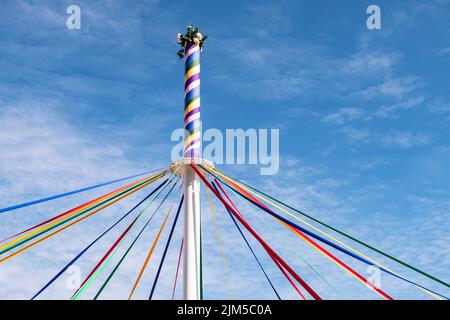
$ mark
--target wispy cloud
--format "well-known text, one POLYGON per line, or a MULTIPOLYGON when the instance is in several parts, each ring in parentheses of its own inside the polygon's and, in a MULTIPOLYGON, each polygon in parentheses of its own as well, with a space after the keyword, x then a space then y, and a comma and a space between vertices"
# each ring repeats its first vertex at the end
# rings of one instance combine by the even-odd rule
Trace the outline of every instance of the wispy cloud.
POLYGON ((88 183, 105 179, 113 172, 118 176, 125 174, 130 163, 124 159, 125 146, 119 144, 115 145, 110 144, 102 145, 99 139, 85 134, 77 130, 58 110, 60 106, 53 101, 28 103, 24 104, 5 104, 0 107, 0 146, 3 151, 0 156, 0 170, 3 182, 1 187, 6 188, 2 193, 10 195, 3 198, 3 206, 16 199, 25 196, 30 196, 30 186, 40 193, 73 188, 81 181, 88 183))
POLYGON ((354 120, 364 118, 365 113, 363 109, 350 107, 348 108, 342 108, 337 111, 339 112, 332 113, 325 116, 324 119, 325 122, 331 122, 336 124, 341 125, 347 122, 350 122, 354 120))
POLYGON ((343 127, 337 130, 337 131, 345 136, 349 142, 356 142, 365 144, 370 143, 375 143, 385 147, 391 147, 408 148, 427 145, 432 142, 432 136, 428 134, 394 131, 379 133, 381 132, 373 132, 368 129, 360 129, 352 127, 343 127))
POLYGON ((449 113, 450 111, 450 102, 433 102, 435 103, 431 103, 429 107, 429 111, 433 114, 442 114, 449 113))
POLYGON ((399 53, 396 52, 390 53, 377 52, 361 50, 356 53, 344 61, 342 68, 342 72, 353 75, 358 74, 365 74, 367 75, 383 73, 392 71, 395 65, 399 59, 399 53))
POLYGON ((382 144, 386 146, 391 147, 409 148, 415 146, 421 146, 430 144, 432 140, 431 135, 425 134, 419 133, 421 134, 413 134, 410 132, 393 132, 388 134, 380 136, 379 139, 382 144))
POLYGON ((398 112, 400 111, 404 111, 409 110, 418 106, 424 102, 424 97, 420 96, 416 97, 414 97, 405 99, 395 103, 391 105, 386 106, 386 105, 379 108, 374 114, 376 116, 386 118, 397 118, 399 117, 398 112))
POLYGON ((378 96, 384 96, 396 98, 400 99, 414 90, 420 86, 420 81, 415 77, 406 77, 402 78, 391 78, 385 79, 382 83, 375 85, 369 87, 359 91, 353 93, 354 95, 362 98, 368 100, 372 99, 378 96))
POLYGON ((359 129, 351 127, 344 127, 340 129, 339 128, 338 132, 343 134, 345 137, 351 141, 355 141, 368 142, 371 137, 371 133, 369 129, 359 129))
POLYGON ((438 50, 438 54, 441 55, 446 55, 450 54, 450 46, 449 48, 445 48, 438 50))

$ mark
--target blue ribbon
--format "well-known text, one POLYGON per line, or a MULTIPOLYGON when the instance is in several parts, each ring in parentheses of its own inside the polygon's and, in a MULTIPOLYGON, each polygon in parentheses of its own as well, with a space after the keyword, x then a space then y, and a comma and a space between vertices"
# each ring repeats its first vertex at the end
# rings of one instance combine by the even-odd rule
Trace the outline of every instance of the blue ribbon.
POLYGON ((68 196, 86 191, 112 184, 122 181, 141 176, 147 174, 163 170, 162 168, 153 170, 138 174, 123 178, 111 181, 106 182, 92 186, 79 189, 60 194, 52 196, 23 203, 0 209, 0 214, 8 211, 12 211, 17 209, 22 208, 49 201, 68 196))

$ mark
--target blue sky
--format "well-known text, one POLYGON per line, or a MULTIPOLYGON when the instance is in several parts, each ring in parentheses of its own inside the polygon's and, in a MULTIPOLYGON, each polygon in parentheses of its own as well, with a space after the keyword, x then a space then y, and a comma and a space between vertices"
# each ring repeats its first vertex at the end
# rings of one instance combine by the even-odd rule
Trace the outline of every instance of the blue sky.
MULTIPOLYGON (((68 30, 65 26, 67 1, 3 1, 0 16, 0 177, 1 207, 22 201, 166 165, 173 145, 170 141, 171 132, 182 125, 183 93, 183 65, 176 57, 177 46, 175 36, 193 22, 209 37, 202 58, 202 128, 280 128, 281 171, 276 176, 261 177, 257 166, 219 166, 223 171, 239 177, 331 223, 444 279, 450 279, 449 220, 450 200, 448 163, 450 156, 449 132, 450 94, 448 87, 450 67, 450 2, 445 0, 429 1, 347 1, 345 5, 328 1, 240 1, 238 5, 215 1, 182 2, 178 1, 74 1, 82 10, 82 30, 68 30), (382 30, 368 30, 366 8, 371 4, 379 4, 382 14, 382 30)), ((59 268, 134 201, 129 201, 59 238, 69 240, 65 247, 56 239, 0 268, 1 298, 28 298, 59 268), (29 276, 31 264, 39 266, 39 276, 29 276), (25 281, 20 287, 10 281, 12 276, 25 281)), ((223 211, 220 218, 231 268, 235 275, 235 298, 271 298, 270 292, 223 211)), ((90 199, 90 194, 4 215, 0 229, 3 236, 90 199)), ((205 256, 206 269, 205 292, 207 298, 228 298, 211 222, 205 215, 205 231, 211 252, 205 256)), ((306 255, 342 288, 344 298, 378 298, 328 262, 291 238, 293 248, 306 255)), ((122 298, 142 259, 138 252, 117 283, 112 298, 122 298)), ((427 298, 419 292, 386 277, 383 287, 396 298, 427 298)), ((286 298, 296 297, 268 260, 264 260, 286 298)), ((62 280, 46 298, 65 298, 70 294, 62 280)), ((83 267, 88 269, 108 246, 106 242, 86 258, 83 267)), ((149 273, 141 291, 143 299, 153 279, 149 273)), ((422 278, 398 268, 423 283, 445 291, 422 278)), ((304 276, 314 284, 318 281, 305 270, 304 276)), ((167 279, 171 276, 172 257, 168 262, 167 279)), ((318 284, 326 297, 334 297, 318 284)), ((146 251, 149 244, 144 242, 141 248, 146 251)), ((161 288, 160 298, 168 297, 161 288)), ((366 268, 354 264, 362 273, 366 268)))

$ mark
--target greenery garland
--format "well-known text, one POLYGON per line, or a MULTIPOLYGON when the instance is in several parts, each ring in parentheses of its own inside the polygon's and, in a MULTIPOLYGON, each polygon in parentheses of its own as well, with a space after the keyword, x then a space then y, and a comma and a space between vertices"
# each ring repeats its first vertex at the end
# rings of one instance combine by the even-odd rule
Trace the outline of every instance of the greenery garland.
POLYGON ((202 50, 203 46, 205 40, 207 40, 208 36, 202 35, 199 31, 198 27, 197 27, 193 25, 188 25, 186 34, 184 34, 178 33, 177 37, 177 41, 181 46, 182 47, 177 53, 178 56, 181 60, 183 58, 188 44, 193 42, 194 43, 200 47, 200 50, 202 50))

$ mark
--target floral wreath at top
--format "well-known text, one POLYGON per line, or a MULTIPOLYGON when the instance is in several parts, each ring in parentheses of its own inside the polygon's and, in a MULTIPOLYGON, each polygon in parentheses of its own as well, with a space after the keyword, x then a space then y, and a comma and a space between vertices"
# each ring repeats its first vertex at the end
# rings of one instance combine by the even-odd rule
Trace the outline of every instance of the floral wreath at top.
POLYGON ((181 34, 180 32, 177 36, 177 41, 181 46, 182 47, 177 53, 178 56, 181 60, 183 58, 186 50, 186 48, 189 43, 194 43, 200 47, 200 50, 204 49, 203 48, 204 41, 207 40, 208 36, 205 36, 200 33, 198 27, 197 27, 193 25, 188 25, 186 34, 181 34))

